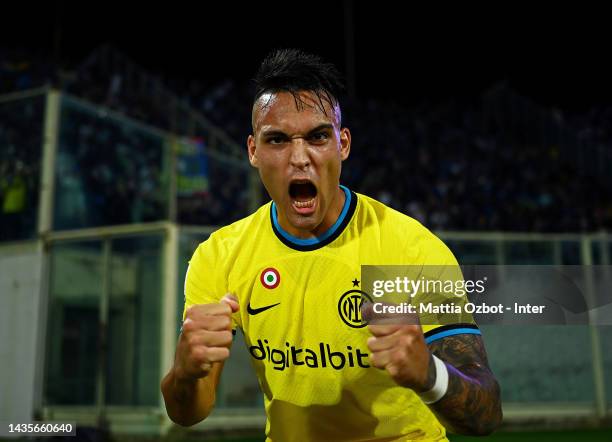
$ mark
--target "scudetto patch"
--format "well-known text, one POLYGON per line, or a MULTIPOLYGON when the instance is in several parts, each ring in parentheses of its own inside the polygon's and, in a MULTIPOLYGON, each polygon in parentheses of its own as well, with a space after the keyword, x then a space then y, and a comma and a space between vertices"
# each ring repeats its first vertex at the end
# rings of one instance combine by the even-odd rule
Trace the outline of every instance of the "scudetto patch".
POLYGON ((262 284, 265 288, 272 289, 276 288, 280 283, 280 275, 278 271, 274 268, 270 267, 263 270, 260 276, 260 280, 262 284))

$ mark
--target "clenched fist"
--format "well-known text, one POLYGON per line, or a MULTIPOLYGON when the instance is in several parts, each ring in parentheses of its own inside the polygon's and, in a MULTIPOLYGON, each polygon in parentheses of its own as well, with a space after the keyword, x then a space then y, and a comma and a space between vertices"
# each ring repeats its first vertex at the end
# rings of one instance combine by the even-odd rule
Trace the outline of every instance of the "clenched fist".
POLYGON ((194 305, 187 310, 184 321, 176 352, 174 370, 178 379, 197 379, 207 376, 211 369, 213 363, 225 361, 229 356, 232 341, 231 322, 231 314, 237 312, 239 308, 237 298, 231 294, 226 294, 219 303, 194 305))
POLYGON ((367 304, 362 311, 363 315, 369 323, 368 328, 373 336, 366 341, 370 352, 370 362, 373 366, 387 371, 391 377, 398 385, 412 389, 419 393, 431 389, 436 378, 431 376, 431 371, 436 371, 432 360, 432 355, 425 341, 422 329, 416 314, 378 314, 373 311, 372 304, 367 304))

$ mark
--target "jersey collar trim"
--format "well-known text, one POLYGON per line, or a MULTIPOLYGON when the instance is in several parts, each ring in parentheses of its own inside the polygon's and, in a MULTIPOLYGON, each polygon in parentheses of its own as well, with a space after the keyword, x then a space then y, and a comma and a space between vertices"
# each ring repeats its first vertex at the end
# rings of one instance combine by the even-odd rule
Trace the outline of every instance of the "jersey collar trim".
POLYGON ((280 240, 286 245, 291 248, 302 251, 308 251, 317 249, 330 243, 334 240, 341 234, 352 217, 356 207, 357 200, 357 196, 345 186, 340 185, 341 189, 345 192, 345 200, 343 208, 340 215, 334 224, 325 232, 321 236, 314 238, 304 239, 296 237, 283 230, 278 221, 276 206, 273 201, 270 207, 270 214, 273 231, 280 240))

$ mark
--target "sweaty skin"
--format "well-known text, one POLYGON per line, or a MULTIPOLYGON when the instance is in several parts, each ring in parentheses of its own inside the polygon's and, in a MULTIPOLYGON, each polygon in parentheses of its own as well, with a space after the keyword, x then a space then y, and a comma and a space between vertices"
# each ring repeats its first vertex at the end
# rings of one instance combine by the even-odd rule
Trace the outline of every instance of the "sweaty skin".
POLYGON ((300 92, 295 98, 290 92, 266 93, 256 101, 253 108, 253 135, 249 136, 247 142, 249 158, 252 165, 258 169, 262 182, 277 206, 279 223, 284 230, 296 237, 311 238, 319 236, 333 225, 339 216, 345 200, 344 192, 339 188, 341 164, 349 155, 351 138, 350 131, 340 126, 341 117, 339 106, 320 99, 313 92, 300 92), (316 187, 316 195, 312 201, 304 202, 298 201, 289 194, 290 182, 310 182, 316 187))

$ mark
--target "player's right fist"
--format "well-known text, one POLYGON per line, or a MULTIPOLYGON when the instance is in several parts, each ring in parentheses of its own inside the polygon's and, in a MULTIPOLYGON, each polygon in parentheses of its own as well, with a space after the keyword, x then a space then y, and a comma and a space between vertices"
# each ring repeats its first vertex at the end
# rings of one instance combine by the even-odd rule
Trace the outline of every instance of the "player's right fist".
POLYGON ((219 303, 193 305, 186 312, 181 334, 178 342, 174 368, 176 376, 180 379, 196 379, 208 375, 213 363, 224 361, 229 357, 232 340, 231 321, 231 314, 237 312, 239 308, 237 299, 234 295, 227 293, 219 303))

